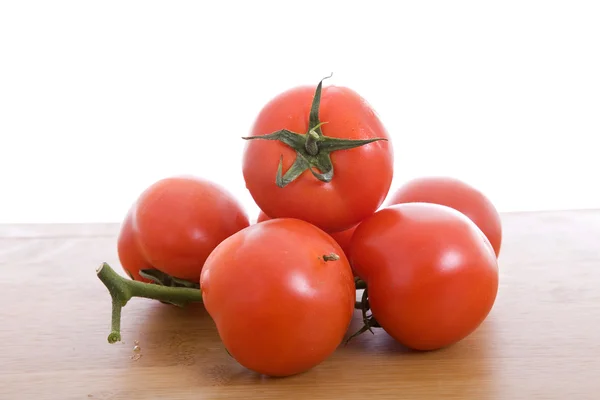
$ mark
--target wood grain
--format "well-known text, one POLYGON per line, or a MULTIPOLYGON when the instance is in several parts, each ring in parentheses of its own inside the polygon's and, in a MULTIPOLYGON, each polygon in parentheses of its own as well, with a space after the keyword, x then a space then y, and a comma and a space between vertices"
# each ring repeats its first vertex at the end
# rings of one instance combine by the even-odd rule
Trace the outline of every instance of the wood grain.
MULTIPOLYGON (((362 398, 443 399, 599 399, 600 386, 600 211, 504 214, 505 239, 501 256, 501 284, 497 302, 488 319, 476 332, 458 344, 437 352, 414 353, 404 350, 380 330, 374 335, 366 334, 338 350, 330 359, 308 373, 284 379, 266 379, 242 368, 224 352, 212 322, 201 305, 180 309, 141 299, 134 299, 123 309, 123 343, 109 345, 110 297, 95 275, 95 268, 104 260, 120 271, 115 249, 117 225, 0 225, 0 344, 0 400, 39 399, 269 399, 347 399, 362 398), (139 341, 142 358, 132 360, 134 340, 139 341)), ((351 332, 361 325, 357 314, 351 332)))

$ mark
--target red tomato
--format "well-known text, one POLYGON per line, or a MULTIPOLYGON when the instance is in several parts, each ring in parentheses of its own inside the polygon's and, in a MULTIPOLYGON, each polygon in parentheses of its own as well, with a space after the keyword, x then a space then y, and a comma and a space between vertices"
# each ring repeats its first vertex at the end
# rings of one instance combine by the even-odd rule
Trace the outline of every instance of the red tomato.
MULTIPOLYGON (((330 233, 330 236, 335 239, 338 244, 339 244, 346 255, 350 254, 349 253, 350 246, 352 235, 355 230, 357 226, 356 224, 355 226, 349 229, 340 232, 330 233)), ((263 222, 272 219, 267 215, 262 211, 260 211, 257 219, 257 223, 263 222)))
POLYGON ((391 206, 383 209, 360 224, 353 235, 351 257, 355 271, 367 284, 369 303, 373 316, 384 330, 405 346, 419 350, 434 350, 450 345, 464 338, 471 333, 484 321, 494 304, 498 287, 498 264, 493 250, 477 226, 463 214, 446 206, 424 203, 412 203, 391 206))
POLYGON ((496 256, 500 253, 502 238, 502 228, 500 215, 492 203, 483 193, 471 186, 457 179, 448 177, 421 177, 408 182, 392 194, 389 201, 390 205, 403 203, 422 202, 444 205, 455 209, 461 212, 471 219, 483 232, 494 249, 496 256))
POLYGON ((374 111, 364 99, 349 88, 331 86, 321 89, 320 83, 315 91, 315 86, 295 87, 275 97, 261 110, 247 139, 260 139, 247 141, 243 158, 243 173, 247 188, 260 209, 273 218, 290 217, 307 221, 328 232, 339 232, 357 225, 361 220, 375 212, 383 202, 389 190, 393 175, 393 152, 388 133, 374 111))
POLYGON ((148 268, 154 268, 176 278, 197 282, 203 265, 210 252, 224 239, 249 225, 248 217, 240 204, 225 189, 211 182, 195 177, 172 177, 158 181, 144 191, 130 210, 122 226, 118 242, 118 254, 123 267, 135 280, 141 280, 138 270, 148 268))
POLYGON ((229 352, 240 364, 253 371, 270 376, 288 376, 309 370, 328 358, 342 341, 352 319, 355 300, 354 279, 347 259, 338 244, 327 234, 309 223, 295 219, 273 219, 249 227, 224 240, 209 256, 201 273, 200 284, 205 307, 215 323, 222 342, 229 352), (339 259, 325 260, 332 254, 338 255, 339 259))

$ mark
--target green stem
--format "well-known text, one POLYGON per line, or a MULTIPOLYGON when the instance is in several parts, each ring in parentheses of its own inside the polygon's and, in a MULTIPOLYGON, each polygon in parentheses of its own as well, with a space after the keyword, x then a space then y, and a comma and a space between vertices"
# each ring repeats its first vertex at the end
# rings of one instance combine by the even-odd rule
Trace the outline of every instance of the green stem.
POLYGON ((321 123, 320 122, 319 113, 323 80, 331 78, 333 76, 333 72, 328 76, 323 78, 318 84, 316 88, 315 93, 311 107, 309 115, 309 131, 315 131, 320 136, 322 136, 322 132, 320 128, 321 123))
POLYGON ((306 141, 304 146, 306 151, 309 155, 314 156, 318 155, 319 149, 318 142, 323 135, 319 133, 320 131, 320 127, 327 122, 320 122, 308 131, 306 135, 306 141))
POLYGON ((127 279, 116 273, 107 263, 103 263, 96 271, 98 277, 106 287, 111 295, 112 301, 111 332, 108 337, 108 343, 114 343, 121 340, 120 329, 121 315, 121 311, 131 298, 138 297, 162 301, 179 305, 183 305, 193 302, 202 302, 202 296, 200 290, 195 288, 172 287, 140 282, 127 279))
POLYGON ((313 130, 312 130, 307 133, 306 138, 305 146, 304 146, 307 153, 312 156, 316 156, 319 152, 318 142, 320 135, 313 130))
POLYGON ((111 332, 108 337, 108 343, 114 343, 121 340, 120 334, 121 316, 121 311, 123 306, 121 305, 120 301, 113 298, 112 303, 111 328, 111 332))

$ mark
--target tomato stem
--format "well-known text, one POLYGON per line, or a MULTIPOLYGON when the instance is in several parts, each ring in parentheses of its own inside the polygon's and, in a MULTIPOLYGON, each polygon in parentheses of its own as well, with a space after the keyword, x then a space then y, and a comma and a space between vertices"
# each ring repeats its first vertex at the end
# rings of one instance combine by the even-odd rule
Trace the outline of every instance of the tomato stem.
POLYGON ((145 283, 127 279, 118 274, 106 263, 102 263, 96 271, 98 277, 106 287, 111 295, 112 301, 111 331, 108 337, 108 343, 114 343, 121 340, 120 328, 121 322, 121 311, 131 298, 138 297, 157 300, 180 306, 194 302, 202 302, 202 296, 200 290, 196 288, 176 287, 172 287, 149 283, 145 283))
POLYGON ((310 131, 306 136, 306 140, 304 145, 306 152, 312 156, 314 156, 318 154, 319 150, 318 145, 319 135, 313 131, 310 131))
POLYGON ((332 261, 336 261, 340 259, 339 255, 338 255, 334 253, 329 253, 331 254, 326 254, 322 256, 323 260, 326 262, 332 261))
POLYGON ((316 156, 319 152, 319 148, 318 143, 320 139, 323 135, 319 134, 317 130, 320 130, 320 126, 321 126, 327 122, 319 122, 316 126, 310 129, 307 134, 305 144, 304 146, 307 153, 312 156, 316 156))
POLYGON ((282 155, 276 172, 275 182, 278 187, 283 188, 295 180, 306 171, 310 171, 315 178, 323 182, 330 182, 334 175, 334 168, 330 154, 336 151, 347 150, 363 146, 376 141, 387 141, 387 138, 360 139, 346 139, 325 136, 320 128, 325 122, 319 121, 319 112, 323 79, 331 78, 331 75, 322 79, 317 86, 311 106, 308 124, 308 131, 304 133, 299 133, 284 129, 275 132, 257 136, 243 137, 244 140, 253 140, 258 139, 279 141, 296 151, 296 157, 291 167, 283 174, 283 157, 282 155))
POLYGON ((107 339, 109 343, 114 343, 121 340, 120 332, 121 318, 121 311, 123 306, 118 299, 113 298, 112 303, 111 326, 111 332, 107 339))
POLYGON ((374 334, 372 328, 380 328, 380 325, 373 315, 368 313, 370 309, 368 298, 368 289, 365 288, 362 295, 361 301, 355 302, 355 309, 362 310, 363 326, 359 330, 350 336, 348 338, 345 343, 346 344, 350 342, 354 338, 368 331, 374 334))

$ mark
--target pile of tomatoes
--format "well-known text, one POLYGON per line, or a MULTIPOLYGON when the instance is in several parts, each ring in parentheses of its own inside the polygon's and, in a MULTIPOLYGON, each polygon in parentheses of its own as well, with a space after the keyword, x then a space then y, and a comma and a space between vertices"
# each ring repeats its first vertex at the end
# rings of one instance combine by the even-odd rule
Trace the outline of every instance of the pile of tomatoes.
POLYGON ((133 280, 201 292, 203 302, 228 353, 247 369, 271 376, 287 376, 307 371, 327 359, 349 335, 349 325, 355 313, 362 315, 364 327, 355 334, 378 327, 405 346, 417 350, 435 350, 455 343, 473 332, 484 321, 493 306, 498 290, 498 258, 502 237, 501 220, 494 206, 480 191, 459 180, 447 177, 422 177, 406 183, 395 191, 390 191, 393 175, 393 146, 387 131, 370 105, 357 93, 345 87, 323 86, 322 81, 315 87, 295 87, 275 97, 261 110, 244 143, 243 174, 247 188, 261 211, 257 223, 251 223, 244 209, 225 187, 195 176, 166 177, 147 188, 132 205, 122 225, 118 241, 118 253, 122 267, 133 280))

